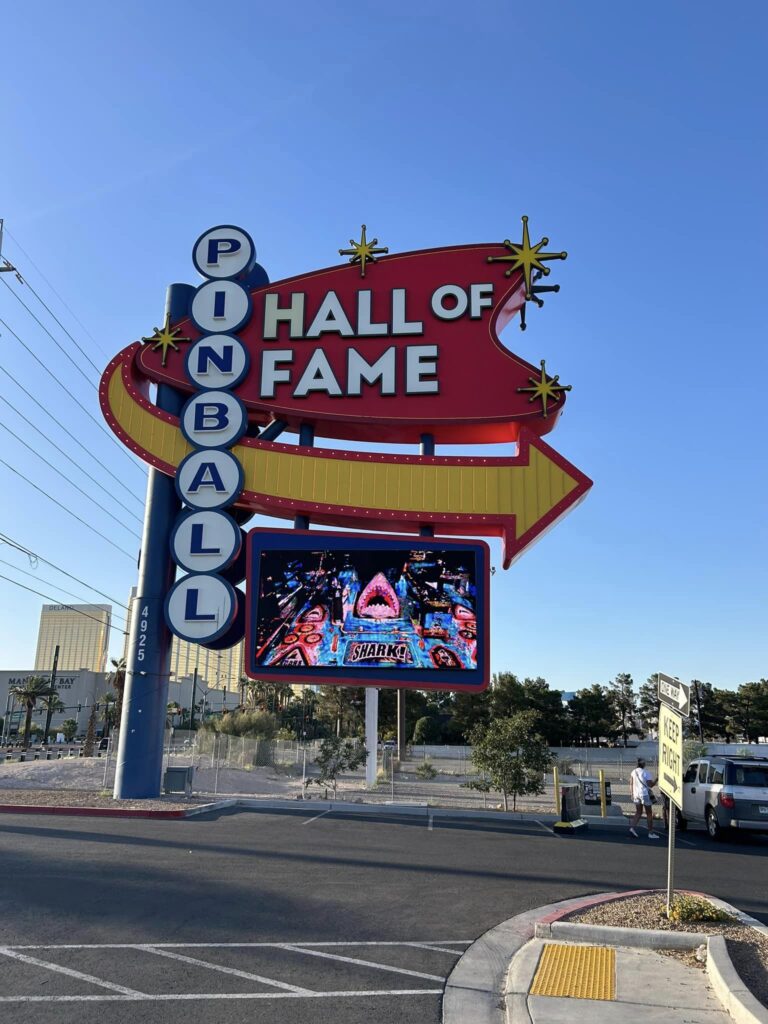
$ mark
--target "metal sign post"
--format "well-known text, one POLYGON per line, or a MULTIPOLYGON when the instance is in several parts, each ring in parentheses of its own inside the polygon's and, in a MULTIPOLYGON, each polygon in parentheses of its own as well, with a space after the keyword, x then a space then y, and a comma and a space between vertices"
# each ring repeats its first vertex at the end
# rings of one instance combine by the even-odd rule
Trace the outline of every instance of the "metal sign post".
MULTIPOLYGON (((682 807, 683 746, 683 716, 668 705, 673 701, 680 704, 680 698, 683 694, 683 685, 669 677, 659 674, 658 680, 660 703, 659 714, 659 749, 658 768, 659 787, 662 793, 668 797, 670 802, 668 820, 668 869, 666 911, 669 917, 673 897, 674 885, 674 859, 676 808, 682 807), (662 686, 666 687, 664 692, 666 699, 662 696, 662 686)), ((689 709, 689 690, 685 697, 689 709)))

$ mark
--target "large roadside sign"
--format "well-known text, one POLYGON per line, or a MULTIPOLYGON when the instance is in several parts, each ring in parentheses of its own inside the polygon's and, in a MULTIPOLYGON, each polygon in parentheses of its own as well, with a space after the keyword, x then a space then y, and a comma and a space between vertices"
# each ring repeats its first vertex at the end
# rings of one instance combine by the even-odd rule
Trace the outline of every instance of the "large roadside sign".
POLYGON ((677 679, 659 672, 657 675, 658 695, 660 702, 687 718, 690 714, 690 686, 677 679))
POLYGON ((677 807, 682 808, 683 743, 682 716, 662 703, 660 708, 659 723, 659 766, 658 770, 659 788, 677 807))

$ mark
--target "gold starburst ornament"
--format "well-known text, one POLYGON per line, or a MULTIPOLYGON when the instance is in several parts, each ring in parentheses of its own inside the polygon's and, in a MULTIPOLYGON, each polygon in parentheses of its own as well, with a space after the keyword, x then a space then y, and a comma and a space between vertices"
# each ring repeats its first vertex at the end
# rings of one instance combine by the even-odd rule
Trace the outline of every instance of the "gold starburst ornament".
POLYGON ((389 252, 388 247, 378 247, 378 239, 374 238, 370 241, 367 240, 366 233, 366 224, 361 225, 361 238, 359 242, 350 239, 350 249, 338 249, 340 255, 350 255, 350 264, 359 264, 361 269, 361 276, 365 278, 365 270, 366 262, 375 262, 375 256, 379 254, 385 254, 389 252))
POLYGON ((179 352, 179 347, 177 342, 190 342, 192 339, 188 337, 179 335, 180 327, 170 328, 170 313, 166 313, 165 320, 162 328, 155 327, 153 335, 149 337, 142 337, 141 341, 146 344, 150 344, 153 350, 161 350, 162 356, 161 366, 165 367, 169 348, 179 352))
POLYGON ((548 417, 548 402, 553 402, 560 398, 564 392, 573 390, 571 385, 560 385, 559 376, 549 377, 546 372, 544 358, 541 362, 541 378, 529 377, 530 387, 522 387, 517 389, 517 393, 530 393, 529 403, 540 399, 542 406, 543 419, 548 417))
POLYGON ((537 271, 544 276, 549 276, 550 268, 545 265, 545 261, 558 260, 563 260, 567 258, 567 252, 552 253, 542 252, 543 247, 549 243, 548 237, 544 236, 539 243, 531 247, 528 226, 528 216, 522 216, 523 238, 521 244, 513 243, 508 239, 504 239, 503 245, 509 250, 509 255, 497 257, 487 257, 487 263, 500 262, 510 263, 509 267, 505 272, 505 276, 509 277, 517 270, 522 270, 525 284, 525 300, 530 301, 533 297, 533 274, 537 271))

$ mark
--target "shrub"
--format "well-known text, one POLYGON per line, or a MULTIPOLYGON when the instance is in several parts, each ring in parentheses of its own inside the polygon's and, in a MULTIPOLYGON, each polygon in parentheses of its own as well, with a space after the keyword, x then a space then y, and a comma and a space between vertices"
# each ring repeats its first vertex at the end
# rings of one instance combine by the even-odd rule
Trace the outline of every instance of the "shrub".
POLYGON ((732 922, 736 919, 731 915, 714 905, 704 898, 688 894, 680 894, 673 897, 669 915, 669 920, 679 923, 695 921, 712 922, 732 922))
POLYGON ((430 780, 435 778, 438 773, 430 761, 423 761, 416 770, 416 775, 423 780, 430 780))
POLYGON ((441 729, 439 720, 433 716, 423 716, 417 720, 415 724, 412 743, 417 744, 425 744, 436 743, 441 738, 441 729))

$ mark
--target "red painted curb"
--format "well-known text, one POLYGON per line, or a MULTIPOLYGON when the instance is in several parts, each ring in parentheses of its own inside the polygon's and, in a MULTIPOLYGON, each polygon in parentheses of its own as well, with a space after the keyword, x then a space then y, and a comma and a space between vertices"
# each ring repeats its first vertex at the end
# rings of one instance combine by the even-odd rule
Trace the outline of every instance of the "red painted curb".
POLYGON ((607 893, 586 897, 579 903, 571 906, 566 909, 560 910, 539 919, 541 923, 551 923, 588 907, 629 897, 643 894, 653 891, 648 889, 630 890, 622 892, 607 893))
POLYGON ((85 816, 129 818, 177 819, 186 817, 190 813, 185 810, 149 810, 83 807, 72 807, 37 805, 0 805, 0 813, 29 814, 48 814, 68 816, 85 816))

